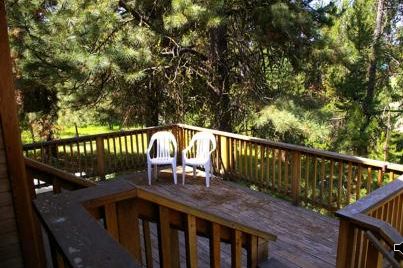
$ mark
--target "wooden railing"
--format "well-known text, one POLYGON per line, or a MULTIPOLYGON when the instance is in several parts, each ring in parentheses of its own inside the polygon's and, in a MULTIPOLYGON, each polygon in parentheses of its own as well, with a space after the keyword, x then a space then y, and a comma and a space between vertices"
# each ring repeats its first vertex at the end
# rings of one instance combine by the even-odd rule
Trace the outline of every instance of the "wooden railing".
POLYGON ((180 149, 184 148, 197 131, 210 131, 216 136, 217 144, 217 149, 214 156, 214 170, 229 179, 237 178, 260 189, 291 198, 295 204, 302 202, 307 205, 334 211, 357 200, 376 189, 396 179, 398 175, 403 174, 403 165, 396 164, 320 150, 283 143, 276 142, 220 131, 201 128, 182 124, 178 124, 176 128, 180 149))
POLYGON ((394 244, 399 244, 403 242, 403 175, 396 180, 389 184, 373 192, 355 203, 348 206, 337 212, 336 214, 340 219, 340 226, 337 259, 337 267, 341 268, 359 267, 376 268, 386 267, 386 263, 390 267, 399 268, 403 267, 403 254, 397 252, 393 252, 394 244))
POLYGON ((296 204, 301 204, 317 208, 323 208, 331 212, 352 203, 376 189, 392 181, 403 174, 403 165, 401 165, 304 147, 220 131, 180 124, 125 131, 38 143, 24 145, 24 151, 26 156, 67 171, 82 177, 92 177, 104 178, 106 174, 122 172, 129 170, 144 169, 146 165, 146 158, 145 153, 150 135, 158 130, 170 130, 176 137, 178 144, 178 161, 180 162, 180 153, 188 144, 192 136, 199 131, 211 131, 217 138, 217 148, 213 156, 213 164, 214 172, 230 180, 240 180, 261 190, 266 191, 289 198, 296 204))
POLYGON ((231 247, 231 267, 257 267, 259 262, 267 259, 267 249, 261 241, 274 240, 275 236, 231 221, 224 217, 210 214, 196 208, 186 206, 148 191, 146 187, 142 188, 125 181, 118 180, 113 182, 71 192, 65 192, 58 195, 47 195, 34 201, 39 216, 48 234, 54 267, 137 267, 144 266, 152 268, 157 255, 160 267, 180 267, 180 246, 178 232, 184 232, 184 244, 187 267, 197 267, 199 258, 197 246, 198 235, 210 239, 209 267, 221 267, 221 243, 229 243, 231 247), (151 224, 157 226, 157 234, 155 239, 150 229, 151 224), (242 260, 242 255, 243 248, 246 252, 246 260, 242 260), (158 241, 158 248, 152 247, 152 242, 158 241))
POLYGON ((27 172, 27 176, 33 181, 35 186, 39 188, 43 186, 52 186, 52 191, 55 193, 61 193, 62 189, 67 190, 75 190, 92 186, 96 185, 96 183, 92 181, 83 179, 72 174, 49 165, 29 158, 25 158, 25 164, 27 172))
POLYGON ((51 165, 82 177, 96 177, 103 178, 108 174, 129 170, 144 169, 146 161, 145 152, 148 145, 149 138, 154 132, 172 128, 170 125, 163 127, 153 127, 135 130, 123 131, 65 139, 27 144, 23 146, 24 155, 29 158, 51 165))

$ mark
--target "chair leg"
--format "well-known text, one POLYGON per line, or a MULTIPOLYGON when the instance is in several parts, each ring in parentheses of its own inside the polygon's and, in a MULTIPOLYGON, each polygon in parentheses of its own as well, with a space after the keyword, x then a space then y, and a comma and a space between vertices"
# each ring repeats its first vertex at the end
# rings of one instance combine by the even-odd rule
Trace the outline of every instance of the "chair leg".
POLYGON ((177 184, 177 179, 176 166, 176 162, 173 162, 172 165, 172 171, 174 180, 174 184, 177 184))
POLYGON ((147 164, 148 178, 148 184, 151 185, 151 173, 152 169, 151 164, 149 161, 147 164))
POLYGON ((195 180, 196 176, 196 166, 193 166, 193 177, 195 180))
POLYGON ((205 171, 206 183, 206 187, 209 187, 210 185, 210 164, 206 164, 205 167, 205 171))

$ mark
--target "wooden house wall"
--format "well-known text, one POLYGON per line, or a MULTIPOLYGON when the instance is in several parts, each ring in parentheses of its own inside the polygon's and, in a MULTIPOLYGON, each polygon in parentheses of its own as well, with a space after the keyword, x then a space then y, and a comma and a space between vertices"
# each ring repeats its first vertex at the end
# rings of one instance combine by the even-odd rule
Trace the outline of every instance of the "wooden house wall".
POLYGON ((1 124, 0 125, 0 195, 0 267, 23 267, 22 257, 18 235, 12 196, 10 182, 8 176, 6 161, 1 124))

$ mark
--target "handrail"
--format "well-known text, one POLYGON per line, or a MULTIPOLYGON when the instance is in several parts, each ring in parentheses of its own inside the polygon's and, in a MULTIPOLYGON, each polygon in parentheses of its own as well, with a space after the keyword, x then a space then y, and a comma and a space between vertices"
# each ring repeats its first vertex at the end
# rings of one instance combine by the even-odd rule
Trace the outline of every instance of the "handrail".
MULTIPOLYGON (((58 195, 50 195, 46 194, 33 201, 36 210, 42 223, 50 238, 51 248, 53 252, 52 256, 55 267, 64 267, 66 262, 72 267, 97 267, 101 268, 118 267, 137 268, 141 267, 118 242, 114 240, 100 224, 93 218, 89 214, 80 203, 88 199, 98 197, 102 198, 104 193, 96 190, 96 188, 90 187, 82 190, 91 190, 85 191, 86 195, 75 194, 79 191, 73 192, 76 198, 71 198, 63 193, 58 195)), ((106 191, 109 195, 118 194, 123 191, 130 190, 124 185, 118 185, 108 184, 106 191)))
MULTIPOLYGON (((119 180, 71 192, 65 192, 58 195, 45 195, 33 202, 42 222, 51 238, 56 242, 50 246, 60 249, 55 253, 62 256, 62 262, 68 262, 71 267, 138 267, 136 263, 129 260, 126 252, 118 246, 117 241, 140 263, 142 262, 139 237, 140 231, 134 227, 139 225, 139 218, 146 222, 155 220, 159 227, 160 259, 165 265, 170 262, 170 255, 172 251, 179 250, 169 243, 172 230, 171 226, 184 229, 188 262, 197 263, 196 241, 198 233, 207 231, 207 235, 214 247, 210 249, 215 254, 214 258, 220 258, 220 241, 229 241, 233 249, 231 256, 234 262, 232 264, 239 268, 242 253, 241 248, 245 247, 247 251, 248 267, 256 267, 260 257, 266 256, 264 252, 260 253, 257 249, 258 239, 275 240, 276 236, 233 221, 228 217, 203 211, 194 207, 189 207, 180 203, 149 191, 144 187, 137 186, 127 181, 119 180), (107 236, 105 232, 95 219, 90 217, 90 213, 100 209, 105 211, 103 221, 107 230, 111 236, 107 236), (199 223, 203 224, 207 223, 217 231, 210 233, 207 225, 199 226, 199 223), (185 226, 175 225, 181 222, 185 226), (115 242, 111 237, 115 238, 115 242)), ((146 259, 149 265, 150 259, 146 259)))
POLYGON ((338 244, 337 267, 350 267, 350 261, 352 258, 359 259, 364 261, 366 255, 374 257, 379 251, 374 244, 372 248, 364 249, 360 252, 359 250, 355 250, 353 244, 359 245, 365 245, 365 239, 369 239, 365 235, 368 230, 378 238, 383 240, 389 248, 393 249, 393 244, 400 244, 403 240, 403 235, 390 223, 393 222, 397 229, 401 224, 400 214, 403 210, 401 202, 403 193, 403 176, 400 176, 398 179, 374 191, 365 197, 352 204, 336 212, 336 216, 340 217, 339 246, 338 244), (385 206, 387 203, 387 220, 384 220, 383 211, 380 218, 374 218, 372 211, 380 207, 385 206), (367 254, 369 250, 376 251, 367 254), (364 236, 358 233, 364 232, 364 236), (398 220, 389 221, 394 218, 398 220))
POLYGON ((262 143, 273 147, 291 150, 294 150, 309 154, 311 154, 326 158, 336 158, 343 161, 372 166, 399 172, 403 172, 403 165, 398 164, 394 163, 377 160, 361 157, 344 154, 323 150, 311 148, 303 146, 290 144, 281 142, 275 142, 260 138, 254 137, 217 130, 199 127, 183 124, 175 124, 180 127, 198 131, 208 131, 214 134, 243 140, 262 143))
POLYGON ((25 164, 28 169, 35 173, 37 173, 46 174, 47 176, 57 178, 62 180, 65 182, 79 186, 85 187, 89 187, 97 184, 95 182, 78 177, 68 172, 62 170, 41 162, 25 157, 24 158, 25 164))
POLYGON ((84 141, 90 141, 100 137, 115 137, 119 136, 123 134, 127 135, 145 132, 146 131, 150 131, 170 128, 176 125, 173 124, 169 125, 159 126, 145 127, 140 129, 128 130, 123 130, 104 133, 88 135, 76 137, 60 139, 55 140, 38 142, 32 143, 23 144, 23 149, 26 150, 35 148, 39 148, 43 146, 54 145, 60 145, 67 144, 84 141))

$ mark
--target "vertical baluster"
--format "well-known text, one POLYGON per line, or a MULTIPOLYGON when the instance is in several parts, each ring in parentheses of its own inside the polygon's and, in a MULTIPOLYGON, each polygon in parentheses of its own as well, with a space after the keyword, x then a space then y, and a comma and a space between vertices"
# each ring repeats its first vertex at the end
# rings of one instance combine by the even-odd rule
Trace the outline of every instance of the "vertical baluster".
POLYGON ((86 141, 83 141, 83 145, 84 159, 84 171, 87 175, 88 169, 88 165, 87 152, 86 145, 86 141))
POLYGON ((136 162, 137 160, 136 166, 140 166, 141 162, 140 159, 142 159, 140 152, 139 136, 136 132, 135 138, 136 142, 136 152, 137 156, 136 157, 136 162))
POLYGON ((241 231, 234 229, 232 234, 231 251, 231 267, 234 268, 241 268, 242 262, 241 264, 242 250, 242 235, 241 231))
POLYGON ((361 165, 359 165, 357 166, 358 172, 356 188, 356 200, 359 200, 360 198, 361 181, 362 179, 362 170, 361 165))
POLYGON ((307 203, 308 198, 309 186, 310 185, 309 181, 309 177, 310 161, 310 155, 305 155, 305 199, 307 203))
MULTIPOLYGON (((266 147, 266 176, 265 180, 267 185, 270 186, 270 150, 271 152, 270 147, 266 147)), ((271 183, 271 189, 274 189, 274 179, 273 177, 271 183)))
POLYGON ((370 166, 368 166, 367 171, 367 193, 368 195, 371 191, 372 177, 372 170, 370 166))
POLYGON ((343 162, 341 161, 339 162, 338 163, 338 186, 337 203, 337 208, 339 209, 341 207, 342 201, 342 180, 344 171, 343 166, 343 162))
POLYGON ((221 266, 221 240, 220 227, 221 226, 216 223, 212 222, 211 224, 210 237, 210 241, 209 239, 210 245, 210 267, 216 268, 220 268, 221 266))
POLYGON ((170 228, 169 215, 170 217, 169 209, 165 207, 161 206, 159 206, 159 210, 158 233, 158 239, 159 251, 160 263, 161 267, 165 268, 166 267, 170 267, 171 262, 170 247, 171 246, 170 241, 170 228))
POLYGON ((63 144, 63 161, 64 159, 63 164, 64 162, 63 167, 63 168, 67 169, 68 168, 67 161, 67 157, 66 144, 63 144))
POLYGON ((120 135, 118 136, 117 136, 119 148, 118 155, 118 159, 117 157, 118 163, 118 170, 121 170, 123 168, 124 162, 123 158, 124 158, 122 142, 122 136, 120 135))
POLYGON ((288 189, 289 185, 289 166, 288 162, 289 154, 288 150, 285 150, 284 153, 284 162, 285 168, 284 172, 285 172, 284 176, 284 180, 285 194, 288 195, 289 193, 288 189))
POLYGON ((256 236, 252 235, 248 235, 247 254, 247 267, 250 268, 254 268, 258 266, 259 257, 258 254, 258 239, 256 236))
POLYGON ((348 167, 347 184, 347 201, 346 205, 350 204, 350 196, 351 190, 352 174, 352 163, 350 162, 348 162, 348 167))
POLYGON ((281 190, 281 163, 280 165, 281 159, 280 153, 279 149, 277 155, 276 153, 277 149, 273 148, 272 151, 272 191, 275 192, 276 184, 275 186, 276 168, 276 159, 277 161, 276 155, 279 156, 279 166, 277 167, 277 171, 279 175, 277 182, 277 190, 280 194, 281 190))
POLYGON ((325 179, 325 175, 326 161, 323 157, 321 160, 321 167, 320 184, 320 201, 322 205, 323 203, 324 191, 325 179))
POLYGON ((248 142, 249 153, 248 155, 249 159, 248 157, 249 169, 248 176, 250 181, 254 181, 253 170, 254 170, 253 165, 253 144, 250 142, 248 142))
POLYGON ((116 137, 114 136, 112 136, 113 152, 114 152, 113 155, 113 171, 117 171, 118 170, 118 166, 116 146, 116 137))
POLYGON ((90 156, 91 154, 90 161, 90 170, 92 170, 91 174, 88 175, 93 176, 97 175, 95 173, 95 165, 96 157, 94 156, 93 141, 92 139, 89 143, 90 145, 90 156))
POLYGON ((128 149, 128 145, 127 136, 125 133, 124 138, 124 145, 125 155, 124 153, 125 157, 125 168, 126 170, 129 169, 128 156, 129 151, 128 149))
POLYGON ((265 171, 264 166, 265 163, 264 158, 265 153, 264 150, 265 152, 265 147, 264 145, 260 145, 260 180, 262 185, 266 185, 264 178, 264 169, 265 171))
POLYGON ((73 146, 71 142, 69 145, 70 161, 70 166, 71 170, 75 173, 76 169, 75 167, 76 167, 74 159, 73 150, 73 146))
POLYGON ((187 214, 186 218, 186 222, 185 239, 186 253, 186 257, 187 267, 196 268, 197 266, 198 255, 197 254, 197 245, 196 224, 196 220, 195 216, 187 214))
POLYGON ((331 160, 330 163, 330 170, 329 187, 329 194, 328 203, 329 207, 332 207, 333 199, 333 184, 334 168, 334 160, 331 160))
POLYGON ((107 156, 108 160, 108 165, 106 170, 108 170, 105 172, 109 172, 112 171, 112 165, 113 167, 112 160, 112 154, 110 142, 111 142, 110 137, 111 136, 106 136, 106 141, 108 153, 108 158, 107 156))
POLYGON ((130 146, 131 150, 130 157, 130 164, 132 168, 135 167, 135 161, 134 154, 135 156, 134 150, 133 135, 134 134, 130 134, 130 146))
POLYGON ((312 184, 313 182, 312 189, 312 200, 315 205, 316 202, 316 185, 318 173, 318 160, 316 156, 314 156, 314 174, 312 184))

